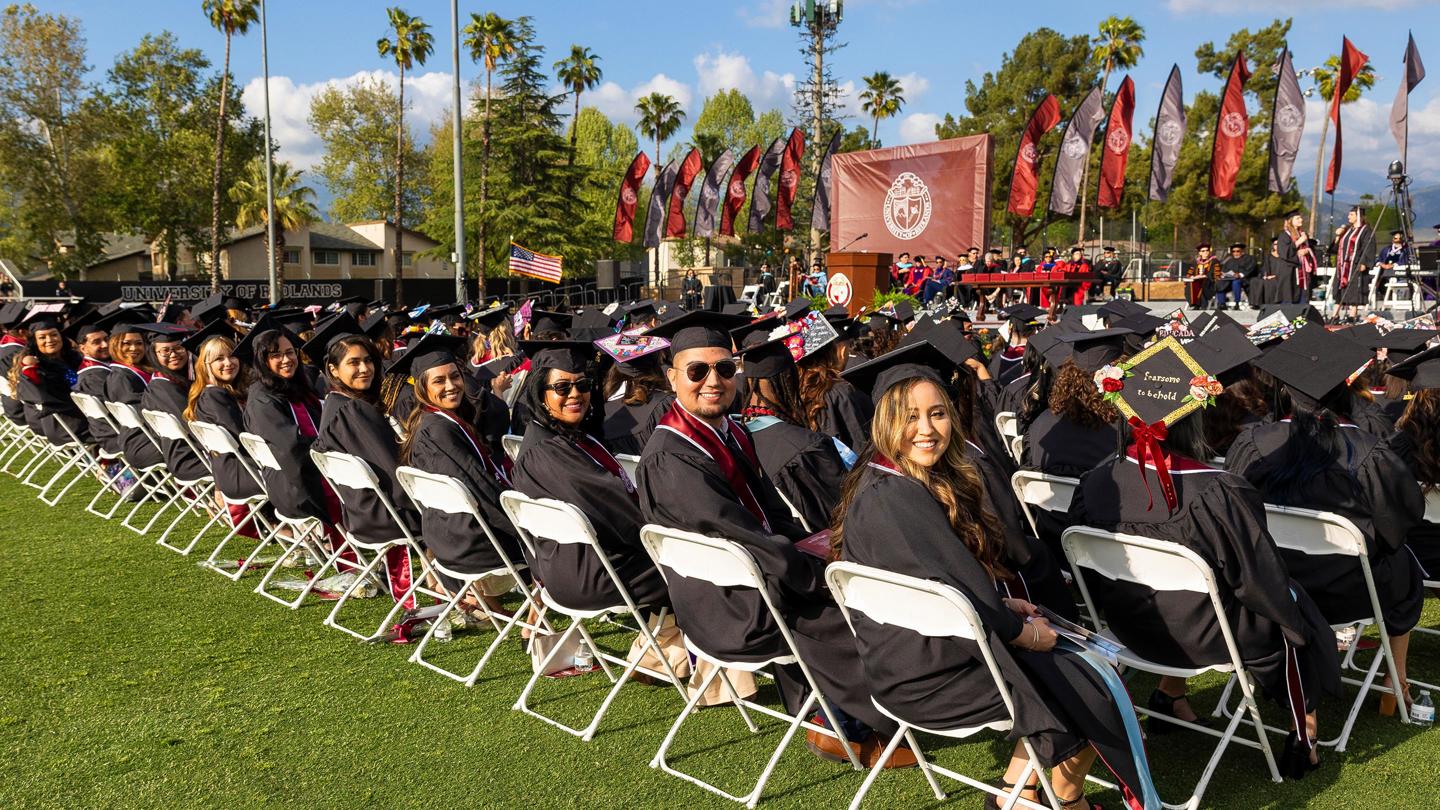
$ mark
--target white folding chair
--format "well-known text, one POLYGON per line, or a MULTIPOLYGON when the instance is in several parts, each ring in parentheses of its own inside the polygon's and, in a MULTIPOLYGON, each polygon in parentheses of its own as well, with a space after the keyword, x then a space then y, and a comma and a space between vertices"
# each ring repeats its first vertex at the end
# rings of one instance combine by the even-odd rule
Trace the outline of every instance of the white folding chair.
POLYGON ((409 466, 399 466, 396 472, 397 479, 417 508, 467 516, 478 524, 502 562, 502 566, 485 572, 467 573, 456 571, 437 561, 430 562, 434 571, 461 583, 419 642, 408 660, 471 687, 491 657, 515 627, 527 628, 534 632, 549 634, 552 630, 544 617, 546 609, 535 602, 532 590, 519 573, 527 567, 524 561, 514 561, 497 540, 480 511, 473 493, 460 481, 452 477, 423 471, 409 466), (457 673, 425 659, 424 652, 436 629, 458 605, 467 593, 477 596, 478 610, 484 611, 497 635, 469 673, 457 673), (512 614, 494 611, 486 603, 478 587, 481 580, 508 577, 514 589, 521 593, 522 603, 512 614), (536 621, 527 620, 532 609, 537 615, 536 621))
POLYGON ((975 642, 1010 717, 978 726, 942 729, 913 724, 890 711, 881 702, 871 697, 876 709, 899 724, 899 728, 850 803, 850 810, 857 810, 903 738, 909 744, 937 800, 948 798, 935 778, 936 773, 985 792, 1004 802, 1003 807, 1054 808, 1059 802, 1027 736, 1020 739, 1029 759, 1015 786, 1008 794, 992 785, 928 762, 914 734, 915 730, 951 739, 964 739, 984 731, 1009 732, 1013 726, 1014 701, 1004 677, 994 659, 983 624, 966 596, 950 586, 847 562, 835 562, 826 568, 826 581, 853 634, 854 630, 853 613, 859 613, 884 626, 903 628, 928 637, 961 639, 975 642), (1032 773, 1036 774, 1051 804, 1045 805, 1021 798, 1032 773))
POLYGON ((182 491, 172 485, 173 479, 163 460, 163 448, 158 441, 135 407, 127 403, 106 401, 105 405, 118 425, 124 429, 139 429, 161 456, 161 460, 140 470, 140 476, 135 486, 143 489, 144 495, 138 500, 122 522, 124 526, 141 535, 147 534, 156 522, 182 495, 182 491), (145 505, 153 500, 158 506, 144 527, 133 526, 131 522, 145 505))
POLYGON ((70 439, 60 445, 53 445, 56 456, 64 458, 64 463, 41 488, 39 499, 47 505, 53 507, 63 498, 78 481, 98 467, 99 462, 89 447, 80 439, 76 429, 70 421, 77 417, 56 413, 51 416, 70 439), (58 492, 54 492, 55 486, 65 479, 66 473, 70 473, 68 480, 58 492))
POLYGON ((631 480, 635 480, 640 460, 639 455, 623 454, 615 454, 614 457, 631 480))
POLYGON ((1017 413, 1009 411, 1003 411, 996 414, 995 419, 996 429, 1007 451, 1011 452, 1015 461, 1019 462, 1019 456, 1015 454, 1013 447, 1014 440, 1020 436, 1017 413))
MULTIPOLYGON (((501 505, 523 539, 533 549, 539 539, 560 544, 585 545, 600 561, 613 587, 622 600, 617 604, 597 609, 567 607, 542 587, 541 601, 551 609, 571 619, 571 624, 554 644, 517 699, 514 708, 588 741, 592 739, 612 701, 637 670, 651 677, 668 680, 675 686, 682 700, 687 698, 680 678, 660 649, 638 604, 614 569, 609 558, 600 545, 589 519, 573 505, 553 499, 533 499, 512 489, 501 494, 501 505), (613 686, 585 728, 574 728, 529 708, 528 697, 545 673, 551 671, 552 660, 577 632, 588 646, 613 686), (634 628, 644 642, 634 663, 606 652, 596 645, 584 622, 608 618, 613 614, 627 615, 636 622, 634 628), (661 663, 665 673, 638 666, 640 659, 647 651, 653 651, 661 663), (606 662, 625 667, 617 679, 606 662)), ((663 625, 667 610, 661 608, 657 627, 663 625)))
MULTIPOLYGON (((1375 684, 1382 662, 1388 673, 1395 673, 1394 655, 1383 622, 1383 613, 1374 584, 1365 537, 1350 520, 1337 514, 1294 507, 1265 504, 1268 529, 1278 547, 1310 556, 1330 556, 1353 557, 1361 570, 1369 602, 1369 615, 1359 620, 1332 625, 1336 630, 1354 626, 1357 630, 1357 640, 1370 625, 1378 626, 1379 652, 1368 669, 1354 665, 1354 657, 1359 647, 1358 643, 1352 645, 1343 662, 1343 667, 1365 673, 1364 679, 1342 678, 1344 683, 1360 687, 1339 735, 1331 740, 1321 740, 1320 745, 1335 747, 1338 752, 1344 752, 1360 709, 1370 692, 1393 693, 1402 710, 1397 713, 1403 723, 1410 723, 1399 678, 1393 678, 1391 687, 1375 684)), ((1419 684, 1416 679, 1410 678, 1410 683, 1419 684)))
POLYGON ((512 434, 506 434, 501 437, 502 448, 509 459, 514 462, 518 457, 523 440, 523 436, 512 434))
POLYGON ((174 442, 182 442, 202 463, 205 474, 193 479, 181 479, 172 474, 176 487, 190 492, 186 505, 171 522, 157 540, 157 544, 183 555, 188 555, 200 538, 218 522, 224 510, 217 509, 209 497, 215 487, 208 454, 202 453, 196 445, 184 423, 171 413, 147 409, 141 412, 146 423, 158 438, 174 442), (170 534, 185 517, 195 511, 197 507, 209 509, 212 513, 200 532, 188 545, 181 547, 171 545, 168 541, 170 534))
MULTIPOLYGON (((1425 492, 1425 505, 1424 520, 1431 523, 1440 524, 1440 487, 1425 492)), ((1424 588, 1435 590, 1440 590, 1440 572, 1428 572, 1428 578, 1423 581, 1424 588)), ((1417 626, 1416 632, 1432 635, 1440 635, 1440 630, 1417 626)))
POLYGON ((1020 470, 1012 475, 1012 487, 1030 526, 1033 536, 1039 537, 1034 510, 1037 508, 1052 512, 1064 513, 1068 511, 1075 491, 1078 487, 1079 479, 1047 474, 1038 471, 1020 470))
POLYGON ((1023 453, 1025 438, 1023 435, 1017 435, 1010 439, 1006 445, 1007 450, 1015 462, 1019 463, 1023 453))
MULTIPOLYGON (((334 564, 338 567, 342 552, 348 548, 362 561, 362 567, 332 609, 323 623, 368 643, 384 635, 392 620, 405 609, 405 605, 417 593, 429 595, 442 602, 448 595, 425 587, 423 583, 430 574, 430 567, 423 549, 411 533, 369 464, 358 456, 336 451, 321 451, 311 448, 310 456, 320 473, 330 485, 343 506, 346 497, 345 492, 368 491, 378 499, 401 536, 381 539, 362 538, 350 531, 348 526, 339 526, 345 539, 340 547, 316 576, 320 580, 329 565, 334 564), (415 575, 412 563, 410 584, 372 633, 363 633, 341 624, 337 618, 347 602, 367 581, 378 580, 378 569, 386 565, 386 583, 390 585, 387 558, 391 549, 404 549, 408 561, 418 560, 419 576, 415 575), (368 563, 360 552, 370 554, 368 563)), ((385 589, 393 595, 393 586, 385 589)))
MULTIPOLYGON (((109 477, 102 480, 101 486, 86 507, 87 512, 110 520, 124 501, 124 494, 114 489, 127 471, 135 481, 140 477, 124 456, 123 452, 110 453, 101 449, 98 456, 102 462, 110 461, 117 462, 115 470, 109 477), (112 491, 115 495, 115 501, 107 512, 100 511, 96 505, 106 493, 112 491)), ((71 398, 88 420, 104 423, 118 436, 121 429, 101 400, 92 395, 81 392, 71 392, 71 398)))
MULTIPOLYGON (((202 421, 194 421, 190 423, 190 431, 202 449, 214 458, 232 456, 241 466, 244 473, 254 481, 259 491, 251 497, 235 500, 221 492, 221 496, 227 508, 222 511, 230 525, 230 530, 215 547, 203 565, 235 581, 241 578, 256 558, 256 553, 266 542, 265 538, 275 529, 261 512, 270 500, 265 493, 263 480, 239 445, 237 440, 224 426, 202 421), (233 573, 220 568, 218 563, 226 547, 247 523, 253 526, 259 538, 254 549, 241 560, 233 573), (246 506, 247 515, 237 523, 232 519, 228 506, 246 506)), ((192 548, 202 536, 198 533, 187 548, 192 548)))
POLYGON ((649 524, 641 529, 641 542, 667 581, 671 573, 684 577, 704 581, 720 588, 746 589, 758 591, 782 638, 787 652, 762 661, 731 661, 703 650, 687 633, 684 645, 694 656, 715 665, 675 720, 650 765, 728 799, 754 808, 775 766, 796 733, 802 728, 838 738, 855 770, 863 768, 824 695, 799 653, 784 618, 771 599, 768 588, 753 558, 741 547, 731 541, 649 524), (739 797, 699 778, 670 767, 665 756, 684 723, 717 676, 752 734, 759 731, 748 712, 754 711, 785 722, 786 729, 751 791, 739 797), (771 666, 796 665, 809 687, 809 695, 794 716, 740 697, 724 671, 728 668, 752 672, 771 666), (805 719, 817 704, 829 728, 819 726, 805 719))
MULTIPOLYGON (((1282 782, 1258 707, 1255 682, 1245 668, 1234 639, 1231 623, 1224 608, 1212 568, 1197 553, 1177 544, 1131 535, 1113 533, 1087 527, 1071 527, 1062 534, 1062 545, 1093 626, 1104 627, 1085 574, 1090 571, 1110 580, 1138 583, 1157 591, 1182 591, 1207 594, 1230 661, 1205 666, 1177 667, 1150 661, 1126 649, 1116 656, 1120 665, 1156 675, 1189 678, 1211 671, 1231 674, 1242 690, 1240 710, 1235 711, 1223 732, 1137 707, 1137 712, 1164 722, 1172 723, 1219 739, 1189 799, 1179 804, 1164 803, 1165 808, 1192 810, 1198 806, 1225 750, 1234 742, 1262 751, 1272 782, 1282 782), (1247 717, 1257 730, 1255 740, 1236 734, 1239 725, 1247 717)), ((1104 636, 1114 638, 1110 631, 1101 631, 1104 636)))
MULTIPOLYGON (((288 600, 268 590, 267 585, 285 565, 288 558, 295 553, 307 554, 317 560, 329 562, 331 555, 322 542, 324 527, 321 521, 316 517, 284 515, 277 507, 274 511, 276 523, 272 530, 246 560, 253 559, 273 540, 280 548, 279 556, 270 566, 255 588, 255 592, 293 610, 298 608, 318 583, 319 577, 310 577, 294 598, 288 600), (289 537, 282 536, 281 531, 288 529, 289 537)), ((238 438, 243 449, 259 468, 279 471, 283 470, 267 441, 257 434, 242 432, 238 438)), ((268 498, 269 493, 262 476, 261 485, 268 498)))

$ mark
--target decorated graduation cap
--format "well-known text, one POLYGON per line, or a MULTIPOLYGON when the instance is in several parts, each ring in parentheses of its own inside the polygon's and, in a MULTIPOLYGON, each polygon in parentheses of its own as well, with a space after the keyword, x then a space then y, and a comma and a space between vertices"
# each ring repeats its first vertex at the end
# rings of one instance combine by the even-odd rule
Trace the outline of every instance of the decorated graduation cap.
POLYGON ((637 329, 626 332, 612 334, 593 342, 593 345, 616 362, 623 369, 628 364, 649 356, 654 356, 671 346, 670 341, 662 337, 640 333, 637 329))
POLYGON ((573 340, 554 340, 552 341, 520 341, 520 348, 531 361, 533 367, 555 369, 569 373, 584 374, 595 353, 595 348, 591 341, 573 340))
POLYGON ((1440 387, 1440 345, 1417 353, 1392 366, 1386 374, 1407 381, 1411 392, 1440 387))
POLYGON ((186 350, 192 353, 196 353, 204 342, 214 336, 235 337, 236 329, 228 321, 221 319, 212 321, 181 341, 186 350))
POLYGON ((942 351, 927 341, 921 341, 896 350, 842 372, 842 377, 861 390, 870 392, 874 401, 878 402, 891 387, 914 378, 928 379, 944 388, 947 380, 953 372, 954 365, 942 351))
POLYGON ((404 375, 418 380, 426 371, 452 363, 459 363, 458 353, 463 351, 465 341, 459 337, 437 332, 424 334, 403 354, 392 361, 385 373, 404 375))
POLYGON ((672 354, 696 348, 721 348, 731 351, 733 343, 728 330, 746 323, 748 319, 742 316, 731 316, 716 312, 696 310, 660 324, 646 332, 670 340, 672 354))
POLYGON ((10 328, 20 323, 23 319, 25 315, 27 307, 26 302, 22 301, 13 301, 0 306, 0 327, 10 328))
POLYGON ((1224 389, 1223 384, 1209 371, 1175 337, 1167 337, 1122 363, 1105 365, 1094 373, 1094 383, 1104 399, 1115 406, 1130 427, 1141 477, 1149 493, 1147 468, 1152 465, 1168 508, 1173 511, 1178 504, 1167 455, 1159 445, 1168 437, 1168 429, 1202 408, 1212 406, 1224 389))
POLYGON ((472 313, 465 317, 477 327, 487 332, 494 329, 507 321, 510 316, 508 308, 502 304, 498 304, 485 310, 472 313))
POLYGON ((208 323, 215 320, 224 320, 228 315, 228 310, 234 309, 243 311, 247 308, 245 302, 239 298, 221 293, 216 293, 191 307, 191 313, 193 317, 203 323, 208 323))
POLYGON ((1309 324, 1300 329, 1289 339, 1269 349, 1251 364, 1275 377, 1291 391, 1313 402, 1318 402, 1348 383, 1367 367, 1374 358, 1373 351, 1352 340, 1331 333, 1318 324, 1309 324))
POLYGON ((1087 371, 1094 371, 1117 360, 1124 353, 1126 337, 1133 334, 1129 329, 1111 328, 1103 330, 1057 334, 1056 343, 1044 353, 1045 361, 1053 368, 1059 369, 1067 360, 1087 371))
POLYGON ((820 312, 808 311, 802 318, 790 321, 773 329, 769 334, 769 338, 783 340, 794 361, 798 362, 804 358, 813 355, 838 338, 838 332, 820 312))
POLYGON ((1440 334, 1440 331, 1425 329, 1394 329, 1380 336, 1377 343, 1377 348, 1385 348, 1390 359, 1400 361, 1424 350, 1429 342, 1440 334))
POLYGON ((349 312, 343 310, 327 319, 318 325, 313 336, 300 347, 306 356, 318 363, 322 361, 332 343, 348 336, 363 334, 361 326, 349 312))
POLYGON ((768 339, 768 332, 783 323, 777 312, 772 312, 736 327, 728 330, 733 343, 737 347, 745 347, 748 343, 754 343, 748 340, 752 335, 760 334, 763 339, 768 339))

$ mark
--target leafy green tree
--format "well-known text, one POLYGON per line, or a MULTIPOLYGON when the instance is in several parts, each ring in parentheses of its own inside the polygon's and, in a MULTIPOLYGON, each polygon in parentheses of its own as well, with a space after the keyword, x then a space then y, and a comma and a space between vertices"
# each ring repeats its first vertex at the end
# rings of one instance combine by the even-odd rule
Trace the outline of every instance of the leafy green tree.
POLYGON ((845 132, 838 147, 838 152, 847 152, 862 151, 877 148, 878 144, 874 141, 869 132, 864 129, 863 125, 858 125, 845 132))
MULTIPOLYGON (((589 48, 578 45, 572 45, 570 55, 564 59, 555 62, 553 66, 556 72, 557 77, 572 95, 574 113, 571 120, 578 118, 580 109, 580 99, 583 92, 593 88, 599 84, 603 74, 599 64, 600 58, 592 53, 589 48)), ((570 161, 573 165, 576 144, 576 131, 573 127, 570 142, 570 161)))
MULTIPOLYGON (((515 22, 501 17, 492 11, 483 15, 472 14, 470 23, 463 29, 465 45, 469 48, 472 60, 483 63, 485 74, 484 105, 482 124, 480 182, 480 209, 485 209, 488 200, 491 153, 491 134, 492 78, 497 67, 514 53, 517 34, 515 22)), ((475 253, 479 259, 479 273, 482 278, 487 272, 486 249, 486 234, 487 220, 482 217, 479 224, 478 247, 475 253)))
POLYGON ((433 49, 433 38, 426 23, 418 17, 412 17, 398 7, 389 7, 387 13, 393 39, 388 35, 377 40, 377 51, 380 57, 392 56, 399 72, 397 103, 395 166, 394 216, 395 236, 394 261, 397 302, 403 306, 405 302, 403 282, 403 237, 404 233, 403 204, 405 139, 406 131, 404 123, 404 84, 406 71, 417 65, 423 65, 433 49))
MULTIPOLYGON (((1102 98, 1106 91, 1111 72, 1116 68, 1129 69, 1135 66, 1143 55, 1144 28, 1131 17, 1118 17, 1111 15, 1099 23, 1097 35, 1092 38, 1092 55, 1095 61, 1103 65, 1100 83, 1102 98)), ((1086 220, 1088 197, 1088 180, 1091 161, 1087 159, 1084 169, 1080 194, 1080 212, 1078 230, 1081 242, 1086 236, 1086 220)))
POLYGON ((899 81, 886 72, 881 71, 862 78, 867 88, 860 93, 862 110, 872 117, 873 122, 871 140, 878 142, 878 122, 898 115, 905 104, 903 89, 899 81))
MULTIPOLYGON (((1326 103, 1326 114, 1322 121, 1322 133, 1318 148, 1311 204, 1310 233, 1314 234, 1319 203, 1325 148, 1330 120, 1329 108, 1333 103, 1333 97, 1340 70, 1340 55, 1330 55, 1323 65, 1312 70, 1311 77, 1320 96, 1326 103)), ((1343 104, 1357 101, 1365 91, 1372 88, 1376 78, 1371 63, 1367 62, 1355 77, 1339 103, 1343 104)))
POLYGON ((652 136, 655 143, 655 169, 658 178, 661 168, 661 144, 678 132, 685 115, 678 102, 671 96, 656 91, 638 100, 634 108, 640 117, 639 126, 641 130, 652 136))
POLYGON ((226 104, 229 86, 229 70, 232 40, 235 34, 245 34, 250 24, 258 21, 259 0, 203 0, 202 7, 212 26, 225 35, 225 53, 219 90, 219 108, 216 116, 214 162, 212 181, 211 259, 211 289, 217 293, 220 288, 221 272, 218 258, 222 235, 221 203, 222 174, 226 128, 226 104))
POLYGON ((268 229, 269 210, 267 204, 265 168, 264 157, 257 157, 246 166, 244 175, 229 188, 228 196, 236 206, 235 220, 237 227, 242 229, 254 226, 266 226, 265 236, 267 256, 272 257, 276 271, 276 284, 283 288, 285 234, 286 230, 297 230, 318 219, 319 213, 314 204, 315 192, 309 186, 301 185, 302 171, 295 170, 288 162, 275 162, 272 169, 272 184, 276 231, 276 244, 270 244, 268 229))
MULTIPOLYGON (((382 78, 364 79, 349 87, 326 87, 312 100, 308 123, 323 145, 322 157, 315 170, 333 196, 328 214, 334 219, 348 222, 386 218, 398 188, 405 196, 406 210, 417 209, 426 190, 412 185, 401 188, 397 181, 394 130, 401 122, 395 103, 395 95, 389 83, 382 78)), ((422 156, 415 148, 415 138, 408 131, 404 139, 403 161, 407 175, 418 175, 422 156)))
POLYGON ((716 138, 723 148, 731 149, 738 157, 755 144, 750 140, 755 126, 755 113, 750 100, 740 90, 731 88, 720 92, 705 99, 693 128, 696 137, 704 136, 716 138))

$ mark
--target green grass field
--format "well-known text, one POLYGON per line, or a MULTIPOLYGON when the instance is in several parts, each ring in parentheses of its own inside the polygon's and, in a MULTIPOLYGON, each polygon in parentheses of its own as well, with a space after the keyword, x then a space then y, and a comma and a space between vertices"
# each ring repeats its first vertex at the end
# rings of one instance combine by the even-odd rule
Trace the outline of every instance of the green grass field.
MULTIPOLYGON (((720 799, 647 766, 681 704, 674 692, 662 687, 627 686, 595 740, 587 744, 511 709, 530 666, 517 641, 508 643, 471 690, 406 661, 411 648, 361 644, 320 624, 330 604, 314 602, 292 612, 251 592, 255 578, 236 584, 196 565, 209 546, 186 559, 82 510, 93 490, 81 485, 53 510, 7 475, 0 478, 0 687, 0 807, 435 807, 726 806, 720 799)), ((1299 783, 1272 784, 1256 751, 1231 749, 1204 800, 1213 807, 1434 807, 1440 800, 1434 780, 1440 765, 1440 732, 1417 730, 1376 714, 1374 698, 1365 707, 1347 753, 1328 752, 1322 769, 1299 783)), ((752 738, 731 709, 705 710, 676 745, 677 763, 741 790, 775 733, 752 738)), ((814 759, 796 743, 782 760, 766 792, 765 807, 845 807, 864 775, 814 759)), ((1186 796, 1210 750, 1208 740, 1181 732, 1155 740, 1149 750, 1163 797, 1186 796)), ((999 775, 1008 745, 993 738, 957 745, 926 741, 939 763, 988 780, 999 775)), ((598 702, 607 685, 599 673, 541 686, 542 709, 576 723, 598 702)), ((885 773, 870 794, 869 807, 916 807, 937 805, 917 770, 885 773)), ((1440 637, 1421 637, 1411 652, 1415 677, 1440 678, 1440 637)), ((456 668, 478 657, 479 634, 459 632, 453 644, 431 648, 456 668)), ((1222 681, 1211 677, 1196 689, 1198 707, 1212 707, 1222 681)), ((1322 732, 1338 730, 1341 703, 1322 706, 1322 732)), ((951 806, 979 807, 979 794, 953 786, 951 806)), ((1142 702, 1153 684, 1138 678, 1131 691, 1142 702)), ((381 600, 369 600, 358 614, 382 608, 381 600)), ((1266 703, 1266 715, 1278 723, 1279 712, 1266 703)), ((1432 605, 1426 623, 1440 620, 1432 605)))

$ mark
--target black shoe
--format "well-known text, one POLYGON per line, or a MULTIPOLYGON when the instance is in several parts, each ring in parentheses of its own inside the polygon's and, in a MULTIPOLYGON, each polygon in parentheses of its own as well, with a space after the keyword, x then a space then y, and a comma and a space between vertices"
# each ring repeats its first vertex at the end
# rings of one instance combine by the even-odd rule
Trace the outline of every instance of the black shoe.
POLYGON ((1279 772, 1283 778, 1298 780, 1302 779, 1310 772, 1319 769, 1319 760, 1311 762, 1310 755, 1314 742, 1310 748, 1300 746, 1297 733, 1293 731, 1287 736, 1281 755, 1277 764, 1279 772))
MULTIPOLYGON (((1176 718, 1174 707, 1178 701, 1187 700, 1188 695, 1173 697, 1156 688, 1152 693, 1148 702, 1148 709, 1152 715, 1163 715, 1176 718)), ((1183 728, 1168 722, 1151 717, 1147 718, 1146 733, 1152 736, 1162 735, 1183 728)), ((1209 723, 1206 718, 1197 715, 1196 719, 1192 721, 1185 721, 1196 725, 1208 727, 1209 723)))

